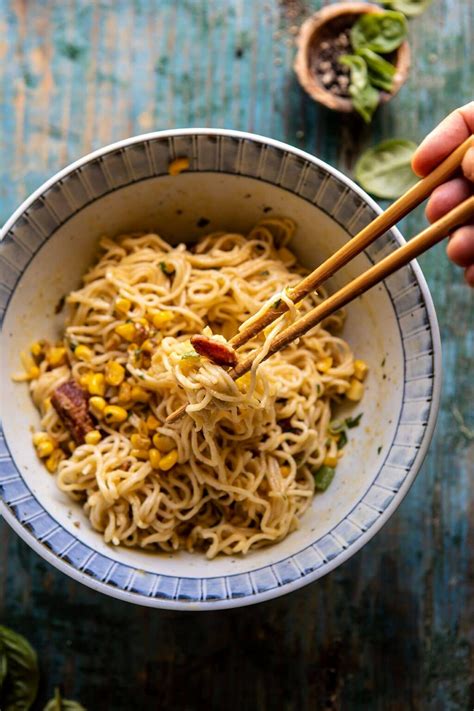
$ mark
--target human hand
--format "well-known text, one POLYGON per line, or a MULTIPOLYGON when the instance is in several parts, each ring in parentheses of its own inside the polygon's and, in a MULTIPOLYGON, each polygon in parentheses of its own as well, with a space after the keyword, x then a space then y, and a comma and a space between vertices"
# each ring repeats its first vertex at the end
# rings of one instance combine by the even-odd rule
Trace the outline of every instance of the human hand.
MULTIPOLYGON (((422 178, 429 173, 461 143, 474 133, 474 101, 450 113, 422 142, 414 154, 412 161, 413 171, 422 178)), ((426 206, 426 214, 429 221, 434 222, 472 194, 474 190, 474 147, 471 147, 465 154, 462 164, 462 176, 453 178, 434 190, 426 206)), ((448 257, 456 264, 464 268, 465 281, 474 288, 474 223, 457 229, 451 236, 447 248, 448 257)))

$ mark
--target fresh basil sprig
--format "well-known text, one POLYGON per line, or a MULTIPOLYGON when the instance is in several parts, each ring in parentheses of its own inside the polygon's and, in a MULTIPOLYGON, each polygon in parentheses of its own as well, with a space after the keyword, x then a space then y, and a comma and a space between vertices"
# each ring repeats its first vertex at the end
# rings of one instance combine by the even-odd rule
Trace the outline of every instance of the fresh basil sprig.
POLYGON ((54 698, 49 701, 45 706, 43 711, 86 711, 86 709, 79 703, 73 700, 63 699, 60 690, 56 687, 54 698))
POLYGON ((3 626, 0 626, 0 710, 5 711, 28 711, 36 698, 38 687, 39 675, 37 657, 36 653, 24 637, 3 626))
POLYGON ((391 92, 393 88, 393 81, 396 71, 395 66, 373 51, 367 48, 362 48, 357 51, 357 55, 362 57, 366 62, 368 70, 368 76, 370 84, 387 92, 391 92))
POLYGON ((418 179, 411 167, 411 160, 417 145, 411 141, 400 139, 389 139, 365 151, 358 160, 355 167, 355 177, 358 183, 367 191, 377 197, 382 198, 394 199, 398 197, 415 184, 418 179))
POLYGON ((365 61, 362 57, 355 55, 343 55, 339 61, 350 68, 351 76, 349 91, 354 108, 361 116, 366 123, 370 123, 374 112, 378 105, 379 101, 379 92, 369 82, 368 69, 365 61))
POLYGON ((351 43, 354 50, 366 48, 378 53, 390 53, 399 47, 404 40, 407 34, 407 22, 405 17, 402 13, 394 11, 385 11, 381 13, 363 13, 352 27, 351 32, 351 43))
POLYGON ((421 15, 431 4, 433 0, 379 0, 380 4, 389 5, 394 10, 401 12, 408 17, 415 17, 421 15))

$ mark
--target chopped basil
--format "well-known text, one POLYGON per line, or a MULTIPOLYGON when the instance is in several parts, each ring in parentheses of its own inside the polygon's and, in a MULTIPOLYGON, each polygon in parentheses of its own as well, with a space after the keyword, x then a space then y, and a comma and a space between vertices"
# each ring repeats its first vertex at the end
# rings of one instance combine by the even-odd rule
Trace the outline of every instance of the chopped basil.
POLYGON ((345 430, 342 430, 340 434, 339 438, 337 442, 337 449, 341 449, 347 444, 348 440, 347 435, 345 430))
POLYGON ((173 275, 175 270, 172 266, 168 266, 165 262, 161 261, 159 265, 162 271, 165 275, 169 276, 173 275))
POLYGON ((323 465, 314 473, 315 488, 319 491, 326 491, 333 479, 335 474, 335 468, 323 465))
POLYGON ((360 421, 362 417, 363 413, 360 413, 359 415, 354 418, 350 417, 345 420, 345 422, 348 428, 351 429, 359 425, 360 421))

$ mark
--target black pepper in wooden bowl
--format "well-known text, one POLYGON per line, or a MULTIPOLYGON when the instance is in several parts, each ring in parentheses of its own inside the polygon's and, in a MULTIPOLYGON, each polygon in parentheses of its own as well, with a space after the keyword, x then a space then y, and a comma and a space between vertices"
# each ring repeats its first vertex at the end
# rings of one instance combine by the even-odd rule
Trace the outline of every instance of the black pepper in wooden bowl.
POLYGON ((339 96, 345 97, 349 97, 350 70, 348 66, 341 64, 339 60, 342 56, 351 52, 350 43, 350 29, 348 28, 335 36, 322 41, 317 50, 313 53, 312 70, 323 86, 328 90, 339 96))
MULTIPOLYGON (((342 55, 353 54, 350 37, 351 28, 363 13, 380 13, 384 10, 379 6, 361 2, 339 2, 325 7, 302 23, 297 39, 298 50, 295 60, 294 68, 300 83, 307 93, 316 101, 333 110, 348 113, 354 112, 353 102, 349 92, 350 80, 350 68, 339 61, 342 55)), ((383 104, 396 95, 406 79, 410 63, 409 43, 405 41, 386 59, 394 64, 396 70, 391 92, 380 91, 379 102, 383 104)))

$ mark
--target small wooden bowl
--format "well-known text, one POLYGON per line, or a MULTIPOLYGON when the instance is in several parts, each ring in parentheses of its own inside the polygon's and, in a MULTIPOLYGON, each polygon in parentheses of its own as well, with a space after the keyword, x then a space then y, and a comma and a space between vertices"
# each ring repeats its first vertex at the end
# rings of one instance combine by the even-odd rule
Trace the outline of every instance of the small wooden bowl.
MULTIPOLYGON (((352 99, 338 96, 324 87, 321 83, 319 78, 312 68, 313 59, 319 45, 324 41, 331 39, 352 25, 361 13, 380 13, 384 10, 378 6, 359 2, 348 2, 327 6, 306 20, 301 27, 297 39, 298 49, 294 65, 294 69, 301 85, 314 100, 333 110, 347 113, 354 112, 352 99)), ((407 77, 410 64, 410 50, 408 42, 404 41, 400 47, 396 50, 395 59, 396 72, 394 76, 392 93, 380 91, 380 103, 386 103, 397 94, 407 77)))

